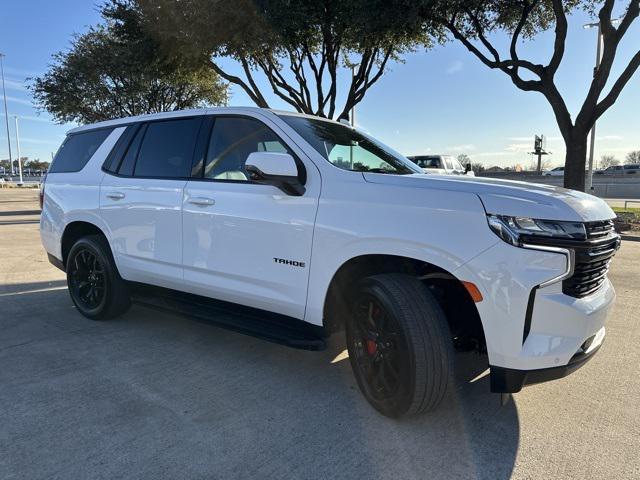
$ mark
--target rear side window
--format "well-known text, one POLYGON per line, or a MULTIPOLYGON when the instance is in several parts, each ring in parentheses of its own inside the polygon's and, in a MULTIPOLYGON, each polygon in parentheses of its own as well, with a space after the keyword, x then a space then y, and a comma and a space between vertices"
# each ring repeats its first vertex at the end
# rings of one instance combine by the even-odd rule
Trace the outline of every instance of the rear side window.
POLYGON ((79 172, 84 167, 100 146, 114 129, 101 129, 91 131, 73 134, 67 136, 56 155, 49 170, 50 173, 79 172))
POLYGON ((149 123, 142 141, 135 165, 134 176, 139 177, 185 178, 190 176, 193 155, 197 136, 202 118, 193 118, 149 123))

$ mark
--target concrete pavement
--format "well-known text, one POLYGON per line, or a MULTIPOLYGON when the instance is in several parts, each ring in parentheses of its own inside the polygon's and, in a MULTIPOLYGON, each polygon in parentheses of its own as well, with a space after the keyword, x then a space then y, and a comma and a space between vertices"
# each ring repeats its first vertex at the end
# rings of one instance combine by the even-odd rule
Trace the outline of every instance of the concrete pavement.
POLYGON ((527 388, 504 408, 488 390, 488 377, 469 383, 485 366, 475 354, 460 355, 460 385, 448 404, 436 412, 416 419, 393 421, 380 416, 362 399, 342 352, 343 342, 335 337, 328 351, 318 353, 293 350, 178 317, 136 307, 114 322, 90 322, 75 311, 66 291, 63 273, 49 265, 39 243, 37 217, 37 192, 0 190, 0 479, 12 479, 259 478, 520 479, 557 478, 640 479, 640 314, 640 243, 625 243, 614 262, 611 275, 619 297, 607 327, 608 337, 599 354, 585 367, 566 379, 527 388))

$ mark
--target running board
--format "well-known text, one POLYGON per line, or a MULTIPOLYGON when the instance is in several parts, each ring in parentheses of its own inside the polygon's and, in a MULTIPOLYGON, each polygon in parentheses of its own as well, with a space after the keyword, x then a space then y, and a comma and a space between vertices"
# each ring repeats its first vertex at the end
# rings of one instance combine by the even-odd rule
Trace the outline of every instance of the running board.
POLYGON ((159 287, 137 284, 133 284, 131 298, 134 303, 158 310, 186 316, 195 320, 293 348, 316 351, 326 349, 325 334, 324 328, 290 317, 253 308, 159 287))

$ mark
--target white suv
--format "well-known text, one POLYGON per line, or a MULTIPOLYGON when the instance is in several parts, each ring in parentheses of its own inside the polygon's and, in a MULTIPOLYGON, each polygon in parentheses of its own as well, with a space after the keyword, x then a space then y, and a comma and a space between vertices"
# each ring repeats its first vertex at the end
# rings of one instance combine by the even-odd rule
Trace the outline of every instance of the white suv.
POLYGON ((88 125, 70 131, 54 160, 45 182, 40 237, 52 263, 66 271, 71 298, 80 314, 99 321, 124 313, 132 300, 210 320, 231 328, 299 348, 322 349, 327 335, 344 329, 350 362, 365 398, 384 415, 398 417, 436 408, 451 387, 455 347, 472 345, 488 356, 491 390, 504 393, 517 392, 526 384, 562 377, 590 359, 604 341, 605 319, 616 294, 605 274, 620 242, 612 227, 613 211, 600 199, 583 193, 542 185, 496 180, 425 175, 415 164, 362 132, 342 124, 315 117, 253 108, 223 108, 155 114, 88 125))

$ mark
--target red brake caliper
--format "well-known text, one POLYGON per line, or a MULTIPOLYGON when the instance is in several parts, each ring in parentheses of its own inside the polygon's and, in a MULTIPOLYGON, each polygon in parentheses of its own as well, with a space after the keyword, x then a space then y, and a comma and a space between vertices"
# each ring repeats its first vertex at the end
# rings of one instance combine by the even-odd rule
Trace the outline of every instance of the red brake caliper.
POLYGON ((372 356, 376 353, 377 349, 377 343, 373 340, 368 339, 366 342, 368 354, 372 356))

